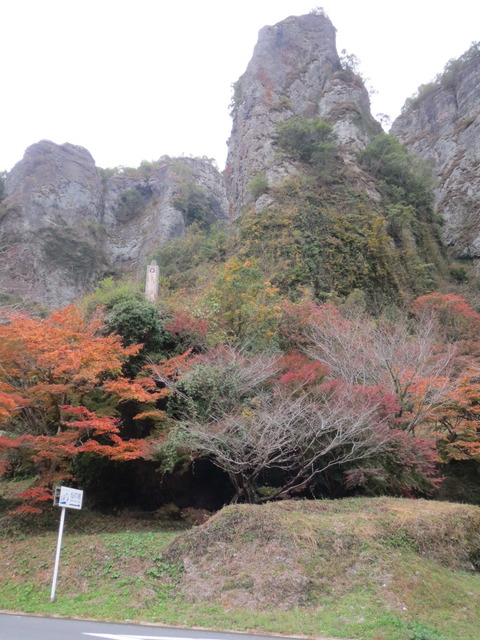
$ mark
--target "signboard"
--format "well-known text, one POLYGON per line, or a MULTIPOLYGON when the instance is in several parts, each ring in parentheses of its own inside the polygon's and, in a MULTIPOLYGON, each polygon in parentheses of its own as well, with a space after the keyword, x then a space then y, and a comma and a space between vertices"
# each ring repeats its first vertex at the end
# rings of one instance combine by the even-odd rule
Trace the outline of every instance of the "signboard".
POLYGON ((61 507, 61 514, 55 559, 54 572, 51 593, 51 603, 55 600, 56 585, 57 581, 61 547, 65 518, 66 508, 75 509, 82 509, 83 494, 83 490, 76 489, 62 486, 55 488, 54 495, 53 505, 61 507))
POLYGON ((74 509, 82 509, 83 494, 82 490, 62 486, 55 489, 54 504, 56 506, 69 508, 74 509))

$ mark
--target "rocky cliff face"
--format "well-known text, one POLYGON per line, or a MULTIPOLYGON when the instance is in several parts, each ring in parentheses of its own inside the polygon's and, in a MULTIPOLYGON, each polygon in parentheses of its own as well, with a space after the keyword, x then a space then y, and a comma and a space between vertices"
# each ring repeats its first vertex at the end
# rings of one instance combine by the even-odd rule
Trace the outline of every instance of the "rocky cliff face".
POLYGON ((431 161, 433 166, 436 179, 435 191, 437 208, 445 219, 444 236, 446 243, 451 246, 458 257, 480 258, 480 49, 474 47, 457 62, 448 66, 444 74, 437 82, 420 89, 419 97, 410 101, 403 113, 393 124, 392 131, 411 151, 431 161))
POLYGON ((156 163, 146 164, 135 170, 111 171, 98 170, 91 155, 86 149, 69 144, 57 145, 45 140, 28 148, 24 157, 7 176, 4 199, 0 204, 0 236, 3 250, 0 256, 0 292, 51 306, 63 305, 86 292, 97 279, 109 273, 132 273, 141 276, 148 256, 163 243, 184 233, 187 221, 175 201, 179 188, 187 188, 202 197, 213 218, 224 218, 227 214, 227 202, 222 177, 209 161, 186 158, 164 158, 156 163))
MULTIPOLYGON (((368 94, 361 80, 350 71, 342 68, 335 44, 335 29, 328 18, 318 12, 298 17, 291 17, 273 26, 266 26, 259 33, 258 42, 246 71, 234 86, 234 94, 232 106, 233 124, 226 169, 227 190, 229 197, 231 214, 237 217, 242 206, 253 201, 248 188, 252 178, 264 171, 270 186, 278 184, 286 177, 296 171, 295 164, 280 156, 274 142, 274 137, 279 124, 294 117, 319 118, 332 124, 345 161, 354 163, 354 155, 368 143, 371 133, 380 131, 380 126, 371 117, 368 94)), ((266 204, 266 195, 257 203, 258 209, 266 204)))
POLYGON ((69 144, 60 146, 44 141, 30 147, 26 152, 22 161, 15 166, 7 177, 5 188, 6 196, 1 204, 3 216, 0 225, 0 235, 3 251, 0 257, 0 285, 2 292, 54 306, 70 301, 91 284, 99 273, 101 261, 98 238, 102 217, 102 187, 93 158, 86 149, 69 144))
POLYGON ((218 171, 209 161, 187 158, 170 158, 166 157, 155 163, 142 165, 139 169, 125 172, 109 177, 105 181, 103 216, 102 221, 105 227, 105 253, 114 271, 137 271, 143 267, 148 256, 163 243, 170 239, 183 236, 188 223, 193 221, 188 219, 189 200, 196 196, 201 199, 203 208, 207 211, 212 220, 220 220, 227 217, 228 206, 223 178, 218 171))
MULTIPOLYGON (((294 123, 324 126, 323 120, 332 127, 335 138, 335 160, 325 193, 313 193, 320 205, 311 224, 317 226, 320 212, 327 227, 334 212, 342 229, 348 223, 347 214, 357 218, 354 227, 358 246, 370 231, 376 216, 386 216, 377 180, 358 165, 358 154, 381 128, 371 115, 368 94, 361 79, 342 65, 335 47, 335 28, 320 11, 262 28, 248 69, 236 83, 232 110, 233 124, 224 179, 208 160, 163 158, 153 163, 143 163, 138 169, 100 170, 87 150, 70 144, 59 145, 46 141, 31 146, 6 178, 5 196, 0 203, 0 293, 24 297, 52 307, 62 305, 83 294, 104 275, 130 273, 142 278, 147 257, 166 240, 184 235, 187 224, 197 221, 203 225, 215 220, 236 218, 245 210, 255 218, 270 210, 272 219, 298 207, 293 194, 283 193, 283 206, 277 187, 289 176, 311 171, 305 160, 274 143, 281 129, 294 123), (352 201, 359 202, 364 209, 352 210, 352 201), (354 198, 342 204, 346 191, 354 198)), ((437 206, 446 218, 445 239, 462 256, 480 258, 479 182, 480 134, 480 57, 477 52, 455 67, 455 73, 443 79, 414 101, 394 125, 393 131, 412 151, 432 160, 437 176, 437 206)), ((307 279, 308 283, 331 266, 320 230, 315 240, 290 249, 303 265, 313 265, 307 279)), ((319 292, 338 290, 338 279, 325 277, 317 286, 319 292)), ((339 233, 335 246, 345 249, 344 236, 335 228, 327 239, 339 233)), ((299 236, 305 231, 284 215, 283 219, 299 236)), ((390 237, 384 236, 385 253, 395 250, 390 237)), ((418 248, 414 235, 410 234, 413 254, 418 248)), ((263 215, 265 237, 272 232, 263 215)), ((356 254, 352 249, 351 262, 357 272, 356 254)), ((372 275, 369 286, 378 286, 377 277, 372 275)), ((432 262, 426 253, 421 259, 426 265, 432 262)), ((371 261, 365 248, 366 271, 371 261)), ((364 287, 354 277, 352 287, 364 287)), ((396 248, 402 261, 404 246, 396 248)))

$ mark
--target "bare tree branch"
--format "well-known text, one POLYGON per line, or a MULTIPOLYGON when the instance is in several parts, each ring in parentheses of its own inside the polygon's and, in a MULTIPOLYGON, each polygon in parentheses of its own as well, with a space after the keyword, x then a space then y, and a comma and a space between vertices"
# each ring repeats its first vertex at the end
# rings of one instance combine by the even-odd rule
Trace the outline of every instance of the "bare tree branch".
POLYGON ((272 470, 281 471, 282 483, 267 499, 272 499, 282 496, 301 485, 308 485, 317 476, 328 468, 372 456, 380 450, 389 439, 388 416, 382 414, 382 400, 365 394, 364 390, 346 385, 340 385, 332 389, 325 390, 321 398, 314 394, 305 393, 298 397, 264 393, 256 398, 251 409, 244 408, 234 415, 225 415, 208 423, 191 420, 183 423, 182 428, 190 446, 194 451, 210 458, 212 462, 228 474, 237 490, 235 500, 242 499, 259 502, 265 499, 259 494, 259 485, 266 472, 272 470))
POLYGON ((400 414, 405 423, 405 428, 412 432, 431 411, 446 401, 447 393, 455 383, 452 377, 455 351, 453 345, 445 345, 440 339, 433 317, 424 316, 421 323, 415 323, 404 316, 399 316, 394 320, 376 320, 363 314, 359 314, 351 319, 339 318, 338 322, 317 322, 311 325, 310 344, 306 350, 310 357, 323 363, 330 369, 330 377, 347 381, 351 384, 380 385, 387 391, 395 394, 400 404, 400 414), (413 392, 421 386, 423 402, 418 402, 418 394, 413 392))

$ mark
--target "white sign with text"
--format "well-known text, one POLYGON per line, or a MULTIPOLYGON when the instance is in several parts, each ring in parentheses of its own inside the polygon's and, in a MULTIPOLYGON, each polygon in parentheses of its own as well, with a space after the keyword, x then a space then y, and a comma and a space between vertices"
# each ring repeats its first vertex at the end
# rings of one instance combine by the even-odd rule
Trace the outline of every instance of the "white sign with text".
POLYGON ((82 509, 83 494, 82 490, 62 486, 60 489, 60 494, 58 502, 58 506, 63 507, 74 509, 82 509))

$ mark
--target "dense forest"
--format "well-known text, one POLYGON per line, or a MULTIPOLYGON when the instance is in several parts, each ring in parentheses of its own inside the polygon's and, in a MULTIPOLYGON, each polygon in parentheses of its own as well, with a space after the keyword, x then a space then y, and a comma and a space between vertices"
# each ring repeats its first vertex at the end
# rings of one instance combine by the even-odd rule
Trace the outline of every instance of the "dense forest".
POLYGON ((14 310, 3 310, 0 331, 2 378, 0 391, 2 471, 4 479, 32 479, 17 501, 16 513, 38 512, 51 497, 54 485, 72 483, 86 490, 89 505, 110 509, 126 506, 154 510, 171 503, 177 507, 219 508, 224 503, 242 501, 257 503, 287 497, 334 497, 353 495, 431 496, 477 502, 479 441, 478 416, 480 390, 478 341, 480 329, 480 315, 459 294, 431 293, 415 298, 408 308, 385 304, 369 314, 363 292, 357 289, 342 300, 319 302, 307 297, 291 300, 264 278, 255 260, 231 258, 218 270, 205 292, 166 293, 159 304, 148 303, 131 285, 105 281, 82 302, 42 317, 14 310))

